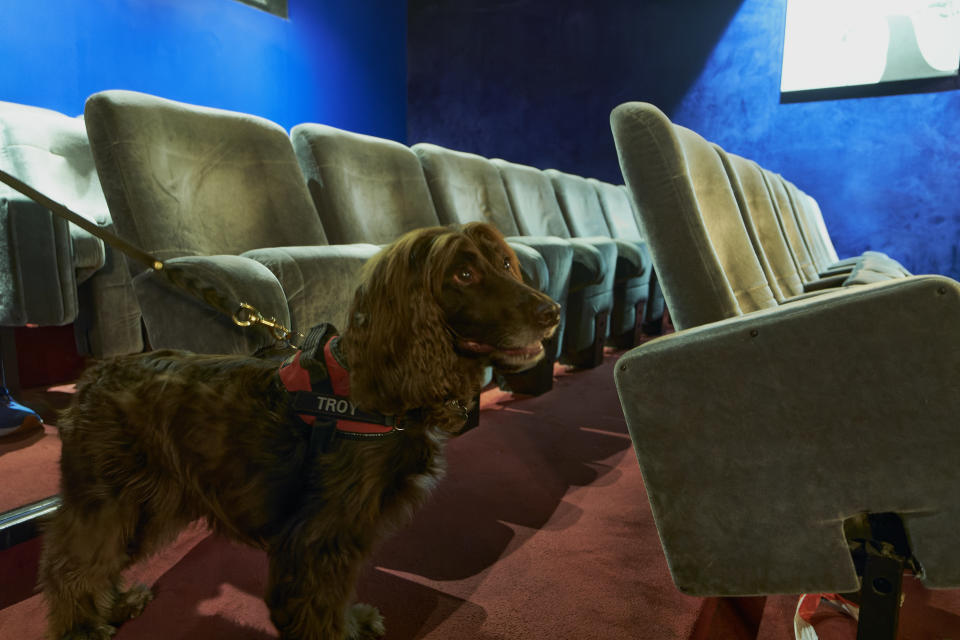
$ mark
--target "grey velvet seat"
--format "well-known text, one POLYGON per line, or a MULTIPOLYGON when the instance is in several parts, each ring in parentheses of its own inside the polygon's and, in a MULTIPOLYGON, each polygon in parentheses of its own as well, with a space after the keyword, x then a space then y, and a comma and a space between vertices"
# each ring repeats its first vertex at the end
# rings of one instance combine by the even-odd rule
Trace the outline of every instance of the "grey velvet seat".
MULTIPOLYGON (((698 135, 673 124, 653 105, 629 102, 613 110, 611 123, 623 173, 636 197, 651 250, 679 331, 632 350, 618 361, 614 377, 671 574, 679 590, 697 596, 852 592, 862 586, 851 551, 879 548, 890 539, 872 529, 863 544, 853 525, 877 517, 893 517, 904 524, 908 556, 917 563, 919 577, 931 588, 960 587, 960 561, 953 545, 960 511, 955 460, 960 450, 954 427, 960 404, 955 389, 960 380, 960 283, 940 276, 911 276, 825 291, 780 305, 769 296, 756 297, 764 272, 738 216, 721 215, 737 203, 730 181, 721 179, 722 155, 698 135), (699 293, 695 304, 681 296, 673 313, 676 291, 699 293)), ((875 584, 864 577, 865 593, 875 584)))
POLYGON ((614 237, 610 230, 596 186, 585 178, 553 169, 547 169, 544 173, 550 178, 567 225, 573 236, 583 238, 612 238, 616 246, 617 256, 615 265, 614 298, 610 318, 608 343, 621 348, 634 346, 641 335, 641 327, 649 296, 652 265, 645 242, 614 237))
POLYGON ((615 139, 625 179, 636 203, 642 227, 674 326, 683 329, 777 306, 777 302, 743 222, 737 200, 721 158, 711 144, 694 132, 673 124, 656 107, 642 103, 627 103, 614 110, 612 117, 615 139))
MULTIPOLYGON (((107 91, 92 95, 86 103, 85 120, 104 193, 119 234, 174 267, 195 276, 236 300, 246 302, 294 330, 304 331, 322 320, 343 326, 361 264, 378 250, 374 245, 328 246, 286 131, 268 120, 245 114, 186 104, 130 91, 107 91)), ((228 318, 172 287, 161 274, 133 264, 135 288, 151 345, 214 353, 249 353, 272 342, 267 333, 236 327, 228 318)))
MULTIPOLYGON (((127 268, 111 248, 86 231, 59 218, 6 186, 0 186, 0 280, 0 326, 74 324, 79 352, 100 358, 142 350, 140 315, 127 268)), ((0 168, 109 231, 112 223, 95 168, 82 119, 38 107, 0 102, 0 168)))
MULTIPOLYGON (((440 221, 444 224, 462 224, 474 221, 488 222, 500 230, 511 244, 529 246, 543 258, 550 282, 544 292, 565 308, 567 304, 573 255, 573 249, 565 239, 548 236, 522 236, 517 225, 498 170, 489 160, 479 155, 449 149, 429 143, 418 143, 411 147, 419 159, 440 221)), ((553 360, 558 357, 564 331, 565 315, 554 337, 553 360)))
POLYGON ((567 226, 549 176, 537 168, 493 158, 493 163, 500 173, 518 226, 524 236, 552 236, 567 239, 574 250, 573 263, 566 315, 566 326, 560 361, 579 367, 595 367, 602 359, 602 348, 609 330, 609 316, 613 307, 613 291, 617 254, 616 244, 608 237, 574 238, 567 226))

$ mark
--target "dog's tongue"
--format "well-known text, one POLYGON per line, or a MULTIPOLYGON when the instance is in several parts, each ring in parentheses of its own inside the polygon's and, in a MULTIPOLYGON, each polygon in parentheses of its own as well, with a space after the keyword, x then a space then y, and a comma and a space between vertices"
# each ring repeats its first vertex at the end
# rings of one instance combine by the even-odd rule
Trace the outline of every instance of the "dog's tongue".
POLYGON ((518 355, 523 356, 536 354, 543 350, 542 344, 538 342, 532 345, 526 347, 501 350, 502 353, 510 355, 518 355))
POLYGON ((471 351, 479 353, 489 353, 495 350, 493 346, 475 341, 471 340, 462 340, 460 344, 464 348, 471 351))
POLYGON ((508 349, 499 349, 491 345, 471 340, 461 340, 460 344, 463 349, 478 353, 490 353, 495 351, 502 354, 522 356, 535 355, 543 349, 542 344, 538 342, 525 347, 508 349))

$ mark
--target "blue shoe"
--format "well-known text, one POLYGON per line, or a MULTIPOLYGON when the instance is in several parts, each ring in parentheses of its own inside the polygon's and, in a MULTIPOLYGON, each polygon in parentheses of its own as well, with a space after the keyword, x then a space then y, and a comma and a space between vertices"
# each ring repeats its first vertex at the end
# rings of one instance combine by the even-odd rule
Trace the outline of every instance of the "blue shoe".
POLYGON ((0 386, 0 437, 11 434, 22 429, 36 428, 42 424, 42 420, 36 412, 20 404, 13 399, 5 387, 0 386))

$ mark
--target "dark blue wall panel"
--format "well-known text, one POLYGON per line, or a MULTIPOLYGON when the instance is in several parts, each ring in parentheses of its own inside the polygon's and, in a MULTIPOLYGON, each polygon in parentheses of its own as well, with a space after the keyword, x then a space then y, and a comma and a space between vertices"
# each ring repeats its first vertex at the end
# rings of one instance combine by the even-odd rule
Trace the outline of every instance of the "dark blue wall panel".
POLYGON ((715 0, 697 3, 672 1, 598 0, 589 3, 566 0, 458 0, 408 0, 408 138, 411 143, 424 141, 543 167, 553 167, 611 180, 621 180, 608 123, 609 111, 624 100, 644 99, 668 109, 679 103, 702 67, 740 0, 715 0))
POLYGON ((406 133, 406 2, 402 0, 366 0, 357 3, 334 0, 289 0, 289 21, 232 0, 45 0, 41 2, 6 2, 0 15, 0 100, 43 106, 70 114, 81 113, 86 96, 99 90, 115 88, 132 89, 186 102, 241 111, 266 117, 288 128, 300 122, 314 121, 403 141, 406 133))
POLYGON ((612 181, 621 180, 608 124, 609 110, 625 100, 654 102, 673 119, 727 148, 780 172, 819 200, 839 253, 848 256, 869 248, 888 252, 914 271, 960 276, 960 213, 954 177, 960 154, 960 95, 957 91, 780 105, 778 90, 786 0, 728 0, 688 2, 661 0, 601 0, 591 3, 552 0, 461 1, 409 0, 408 87, 409 104, 408 137, 410 143, 422 140, 544 167, 554 167, 612 181))

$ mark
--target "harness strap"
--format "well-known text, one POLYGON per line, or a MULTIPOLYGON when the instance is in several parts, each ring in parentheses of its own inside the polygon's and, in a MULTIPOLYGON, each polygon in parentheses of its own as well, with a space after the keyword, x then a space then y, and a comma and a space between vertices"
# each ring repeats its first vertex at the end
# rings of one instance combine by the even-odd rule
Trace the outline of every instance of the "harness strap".
POLYGON ((312 330, 306 341, 313 348, 308 351, 315 352, 320 344, 314 344, 319 334, 324 334, 323 352, 327 375, 324 380, 312 383, 309 371, 302 362, 303 350, 299 350, 281 365, 277 373, 284 386, 292 394, 291 409, 303 422, 317 429, 333 421, 336 436, 351 439, 365 439, 387 436, 400 431, 395 417, 359 409, 349 399, 349 373, 339 362, 333 353, 332 346, 336 337, 331 331, 329 325, 321 325, 312 330), (324 419, 318 424, 317 417, 324 419))
MULTIPOLYGON (((302 392, 312 392, 312 388, 309 372, 300 364, 301 350, 297 350, 295 354, 284 362, 278 370, 278 374, 288 392, 295 394, 295 398, 302 392)), ((306 424, 313 425, 316 419, 316 415, 311 415, 301 414, 300 417, 306 424)), ((303 412, 307 409, 297 406, 298 412, 303 412)))
POLYGON ((341 365, 332 352, 332 345, 335 338, 330 338, 324 345, 324 359, 326 364, 330 382, 334 393, 341 396, 348 397, 350 392, 349 372, 341 365))

